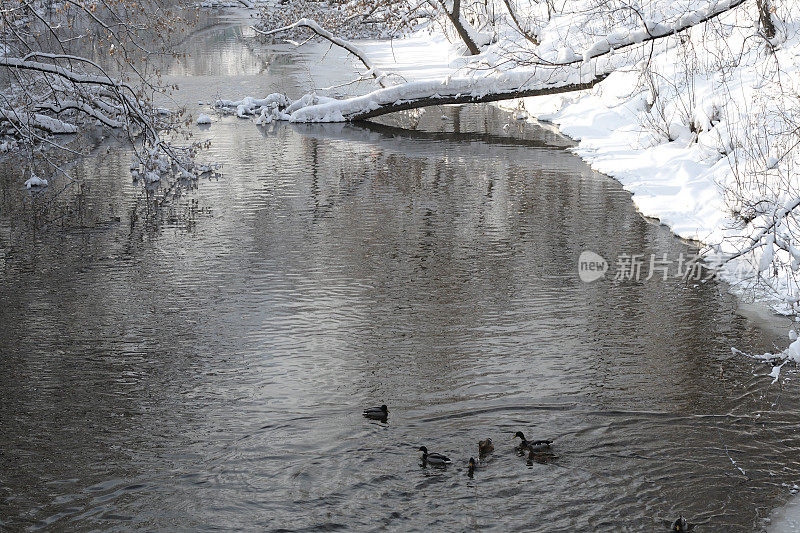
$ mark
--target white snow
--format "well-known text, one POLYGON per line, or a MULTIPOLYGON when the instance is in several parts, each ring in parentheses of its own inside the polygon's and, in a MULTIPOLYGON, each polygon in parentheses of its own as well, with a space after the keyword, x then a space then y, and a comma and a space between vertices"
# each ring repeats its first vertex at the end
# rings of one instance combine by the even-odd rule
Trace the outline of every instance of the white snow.
POLYGON ((39 177, 35 175, 31 175, 29 179, 25 181, 25 185, 27 189, 35 188, 40 187, 46 187, 48 184, 48 180, 39 177))
POLYGON ((204 125, 211 124, 212 120, 210 116, 206 114, 200 114, 197 119, 197 121, 196 121, 198 125, 204 125))
POLYGON ((766 529, 767 533, 800 533, 800 497, 794 496, 788 503, 772 512, 770 518, 770 524, 766 529))

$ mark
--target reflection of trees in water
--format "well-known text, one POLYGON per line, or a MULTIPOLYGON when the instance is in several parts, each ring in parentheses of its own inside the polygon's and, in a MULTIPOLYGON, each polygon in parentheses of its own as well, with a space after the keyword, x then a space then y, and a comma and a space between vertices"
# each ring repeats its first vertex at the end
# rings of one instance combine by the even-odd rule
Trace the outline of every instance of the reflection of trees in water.
POLYGON ((0 216, 0 225, 6 228, 10 240, 24 240, 39 234, 56 233, 60 231, 117 229, 127 224, 131 231, 160 231, 163 226, 179 226, 191 232, 196 219, 209 209, 200 207, 197 200, 186 194, 198 188, 198 181, 209 178, 166 180, 152 184, 145 184, 141 181, 131 183, 128 167, 131 152, 115 145, 113 152, 107 144, 97 149, 94 156, 80 159, 69 166, 71 179, 61 176, 52 177, 48 188, 28 190, 23 186, 24 176, 15 159, 8 160, 0 169, 0 201, 3 207, 0 216))
POLYGON ((224 75, 228 76, 262 74, 267 72, 271 66, 286 66, 294 63, 292 55, 286 52, 284 47, 269 46, 258 39, 243 36, 241 26, 230 26, 225 28, 213 27, 201 33, 208 35, 205 39, 196 37, 190 40, 182 50, 188 54, 174 63, 171 70, 174 74, 202 76, 224 75))
MULTIPOLYGON (((495 111, 448 114, 454 124, 423 119, 423 130, 410 131, 383 125, 295 126, 304 137, 312 179, 308 194, 319 239, 314 261, 364 280, 381 271, 380 299, 370 292, 354 306, 366 308, 363 331, 385 328, 412 334, 400 344, 430 354, 425 361, 413 360, 409 365, 455 365, 452 351, 479 341, 487 312, 499 307, 525 319, 516 326, 523 329, 530 320, 541 322, 530 334, 531 346, 513 346, 509 354, 536 356, 536 344, 548 345, 560 333, 559 312, 585 324, 579 335, 564 337, 559 353, 570 353, 570 364, 596 375, 600 397, 614 404, 633 387, 649 386, 656 397, 688 407, 728 396, 721 389, 705 388, 707 364, 715 359, 733 330, 721 323, 713 339, 701 333, 728 302, 715 282, 688 289, 681 280, 623 285, 579 284, 574 263, 582 250, 592 248, 613 262, 618 253, 669 253, 671 257, 691 252, 665 229, 645 221, 631 205, 628 194, 617 182, 596 174, 561 148, 570 144, 558 139, 548 148, 548 132, 517 131, 511 139, 500 134, 495 111), (649 364, 660 378, 654 381, 651 372, 643 372, 641 354, 650 351, 657 355, 649 364), (629 331, 625 342, 607 337, 608 331, 629 331), (419 308, 439 308, 435 315, 420 316, 419 308), (562 299, 583 301, 581 306, 559 304, 562 299), (647 344, 660 336, 663 342, 654 347, 647 344), (387 308, 386 294, 396 307, 387 308), (675 354, 675 338, 681 347, 675 354)), ((346 340, 356 352, 376 354, 394 349, 371 342, 375 335, 348 335, 346 340)), ((268 221, 260 221, 258 231, 271 232, 268 221)), ((301 272, 303 264, 289 262, 288 269, 301 272)), ((513 327, 499 319, 497 326, 513 327)))
MULTIPOLYGON (((303 226, 303 202, 309 207, 315 244, 299 254, 282 255, 282 269, 299 276, 310 264, 321 265, 323 278, 345 272, 353 279, 372 280, 376 285, 350 295, 346 303, 350 325, 335 334, 357 355, 406 365, 408 383, 395 385, 437 390, 464 369, 464 360, 475 356, 474 349, 486 331, 485 317, 498 307, 514 312, 516 293, 522 273, 547 266, 546 257, 563 249, 563 235, 555 231, 562 226, 565 214, 587 193, 573 173, 577 164, 574 156, 535 140, 503 139, 501 135, 477 133, 491 129, 487 120, 449 125, 453 132, 409 131, 379 126, 297 126, 295 130, 303 135, 302 154, 285 154, 299 162, 309 177, 308 183, 300 179, 294 191, 300 198, 286 197, 295 206, 294 225, 303 226), (565 170, 554 179, 536 180, 543 166, 560 164, 565 170), (521 250, 520 243, 533 235, 540 237, 535 246, 521 250), (424 359, 412 356, 424 352, 424 359)), ((267 211, 255 221, 254 234, 271 249, 286 222, 272 219, 267 211)), ((264 135, 279 135, 280 128, 274 128, 264 135)), ((280 240, 303 239, 282 234, 280 240)), ((579 210, 572 209, 572 218, 580 217, 579 210)), ((564 268, 560 258, 554 268, 564 268)))

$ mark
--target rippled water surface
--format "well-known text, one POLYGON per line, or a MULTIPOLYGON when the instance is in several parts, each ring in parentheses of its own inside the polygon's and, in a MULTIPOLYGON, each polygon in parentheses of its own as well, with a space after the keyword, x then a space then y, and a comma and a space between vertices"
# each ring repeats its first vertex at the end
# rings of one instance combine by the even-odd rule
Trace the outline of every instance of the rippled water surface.
MULTIPOLYGON (((75 184, 58 181, 42 194, 29 194, 8 161, 0 174, 0 530, 326 530, 657 531, 680 513, 701 524, 699 531, 753 531, 798 481, 798 388, 792 380, 771 386, 768 371, 729 350, 766 351, 781 341, 737 312, 737 302, 720 284, 667 280, 581 283, 575 270, 579 253, 588 248, 612 259, 621 253, 680 255, 692 251, 662 227, 642 219, 618 183, 587 168, 554 132, 518 123, 492 107, 447 107, 428 111, 412 131, 408 117, 371 125, 275 125, 262 129, 247 121, 224 116, 194 134, 213 143, 206 157, 224 163, 224 173, 158 205, 128 174, 129 152, 109 140, 74 167, 75 184), (537 463, 515 453, 510 436, 519 429, 536 438, 555 438, 555 458, 537 463), (416 448, 423 444, 455 459, 447 469, 422 468, 416 448), (493 437, 497 449, 468 479, 465 465, 485 437, 493 437), (361 408, 386 402, 391 412, 387 423, 365 420, 361 408)), ((191 57, 169 73, 183 88, 175 97, 199 112, 197 100, 284 91, 297 96, 320 68, 318 56, 258 43, 240 22, 223 20, 188 41, 191 57)))

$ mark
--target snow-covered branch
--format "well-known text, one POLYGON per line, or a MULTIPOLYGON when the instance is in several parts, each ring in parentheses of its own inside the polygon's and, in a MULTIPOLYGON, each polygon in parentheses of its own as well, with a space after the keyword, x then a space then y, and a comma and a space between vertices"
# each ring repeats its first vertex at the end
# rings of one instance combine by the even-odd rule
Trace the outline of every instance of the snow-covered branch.
POLYGON ((137 151, 142 172, 170 171, 189 172, 195 167, 191 160, 199 146, 178 146, 172 141, 187 123, 181 111, 163 113, 153 102, 158 95, 166 95, 172 88, 161 85, 159 69, 150 59, 173 54, 171 40, 188 27, 187 23, 161 5, 160 0, 116 0, 112 2, 83 2, 79 0, 64 0, 55 4, 47 0, 4 0, 0 14, 0 126, 0 143, 26 151, 30 174, 34 174, 35 158, 41 157, 53 168, 52 160, 36 147, 43 145, 72 153, 73 149, 50 140, 49 135, 82 133, 88 126, 117 130, 122 137, 132 143, 137 151))
POLYGON ((359 48, 349 41, 335 36, 330 32, 321 27, 318 23, 310 19, 303 18, 287 26, 268 31, 264 31, 254 27, 254 31, 263 35, 273 35, 300 27, 306 28, 335 45, 340 47, 346 50, 356 57, 367 69, 367 75, 372 75, 381 87, 385 87, 384 80, 385 74, 379 70, 364 52, 359 48))
POLYGON ((21 127, 25 129, 34 128, 44 131, 51 134, 72 134, 78 131, 77 126, 40 113, 33 113, 27 114, 18 110, 0 108, 0 125, 4 121, 11 123, 17 128, 21 127))

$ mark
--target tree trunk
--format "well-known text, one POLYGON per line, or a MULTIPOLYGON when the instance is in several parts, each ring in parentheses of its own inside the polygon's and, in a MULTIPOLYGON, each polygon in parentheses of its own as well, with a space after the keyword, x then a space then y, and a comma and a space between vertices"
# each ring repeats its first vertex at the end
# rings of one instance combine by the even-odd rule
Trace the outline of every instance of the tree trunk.
POLYGON ((540 44, 538 38, 529 34, 522 26, 515 13, 512 5, 510 0, 504 0, 504 3, 509 13, 514 24, 520 32, 528 41, 537 46, 540 44))
MULTIPOLYGON (((586 82, 557 85, 527 89, 507 89, 479 96, 474 96, 468 93, 440 94, 415 98, 403 101, 397 100, 390 103, 383 103, 376 106, 372 109, 359 109, 352 111, 342 111, 342 118, 346 121, 359 121, 399 111, 439 105, 479 103, 507 100, 534 96, 558 94, 590 89, 606 78, 609 74, 601 74, 586 82)), ((316 120, 298 117, 298 122, 313 122, 316 120)), ((300 108, 300 112, 308 110, 312 108, 300 108)))
POLYGON ((443 0, 439 0, 441 6, 446 15, 455 28, 457 33, 472 55, 476 55, 480 54, 480 50, 464 26, 461 22, 460 5, 460 0, 454 0, 452 12, 448 11, 446 6, 444 4, 443 0))
POLYGON ((772 17, 772 8, 769 0, 756 0, 759 16, 759 23, 767 39, 771 39, 775 37, 776 33, 776 29, 772 17))

